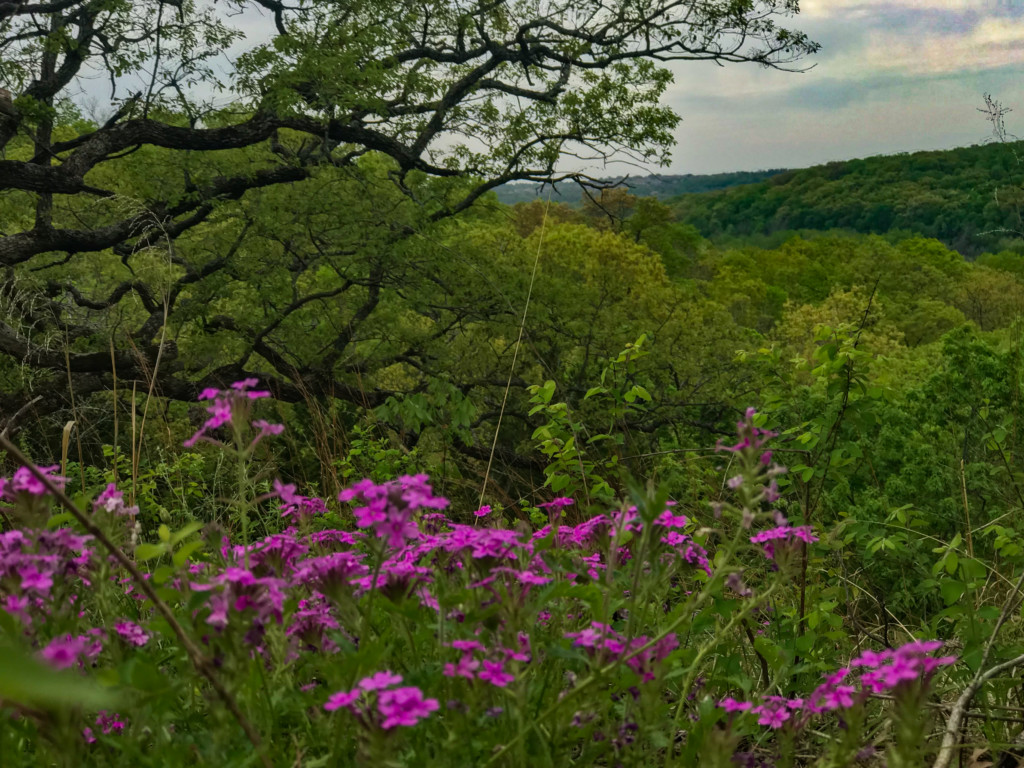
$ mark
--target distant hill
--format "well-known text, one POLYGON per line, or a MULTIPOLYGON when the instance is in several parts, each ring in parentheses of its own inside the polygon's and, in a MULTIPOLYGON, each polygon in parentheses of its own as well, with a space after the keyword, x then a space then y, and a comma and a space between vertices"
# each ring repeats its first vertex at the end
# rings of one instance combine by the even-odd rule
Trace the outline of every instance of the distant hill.
MULTIPOLYGON (((680 175, 654 175, 604 179, 611 183, 623 183, 635 196, 666 199, 685 194, 702 193, 763 181, 782 173, 787 169, 767 170, 699 175, 690 174, 680 175)), ((517 182, 498 187, 496 191, 500 202, 510 205, 548 197, 549 186, 540 184, 517 182)), ((579 187, 571 183, 560 185, 552 191, 552 200, 567 203, 574 206, 580 205, 581 193, 579 187)))
POLYGON ((879 234, 903 230, 938 239, 970 257, 985 251, 1024 250, 1024 215, 1024 141, 1005 144, 993 143, 949 150, 906 153, 839 162, 784 172, 765 181, 702 194, 679 196, 669 202, 679 220, 694 226, 705 236, 718 241, 762 237, 786 231, 842 229, 879 234))

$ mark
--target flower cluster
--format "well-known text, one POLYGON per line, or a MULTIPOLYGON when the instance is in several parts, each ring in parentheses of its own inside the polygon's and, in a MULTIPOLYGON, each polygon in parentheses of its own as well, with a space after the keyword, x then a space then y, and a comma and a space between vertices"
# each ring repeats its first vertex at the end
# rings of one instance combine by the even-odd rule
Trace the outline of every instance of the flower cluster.
MULTIPOLYGON (((10 479, 0 477, 0 499, 5 499, 13 501, 17 500, 20 495, 39 497, 46 496, 49 492, 44 484, 26 467, 19 467, 10 479)), ((66 478, 53 474, 60 468, 55 466, 38 467, 39 471, 44 475, 59 489, 63 489, 66 483, 66 478)))
MULTIPOLYGON (((121 719, 121 715, 101 710, 98 714, 94 723, 104 735, 118 734, 122 733, 127 724, 121 719)), ((91 744, 97 742, 92 727, 86 727, 82 733, 83 737, 87 743, 91 744)))
POLYGON ((274 484, 274 494, 280 498, 281 502, 282 517, 289 518, 298 521, 325 514, 327 510, 325 502, 321 499, 314 497, 308 497, 298 494, 294 484, 285 484, 275 479, 274 484))
POLYGON ((954 656, 933 657, 929 655, 943 647, 942 641, 913 641, 899 648, 880 652, 866 651, 850 662, 849 666, 825 676, 824 682, 805 699, 767 696, 760 702, 738 701, 730 697, 722 700, 719 706, 728 713, 748 712, 758 716, 758 724, 778 729, 798 713, 803 713, 802 724, 811 715, 836 710, 850 709, 874 694, 897 693, 906 684, 919 681, 927 684, 938 669, 957 663, 954 656), (847 680, 855 667, 864 669, 856 685, 847 680))
POLYGON ((150 635, 139 625, 133 622, 126 620, 115 624, 114 628, 117 634, 127 642, 134 646, 139 647, 146 645, 150 639, 150 635))
POLYGON ((281 623, 286 583, 273 577, 257 577, 249 570, 231 566, 205 582, 193 582, 190 586, 194 592, 212 592, 207 601, 209 612, 206 618, 206 624, 221 630, 228 626, 230 614, 236 614, 236 623, 247 628, 246 641, 257 645, 267 625, 271 623, 281 623))
POLYGON ((70 634, 55 638, 44 647, 40 653, 41 658, 56 669, 63 669, 95 659, 102 652, 105 633, 102 629, 96 628, 83 635, 74 636, 70 634))
POLYGON ((406 541, 417 537, 416 513, 423 509, 444 509, 449 505, 446 499, 434 496, 426 474, 403 476, 392 482, 377 485, 367 478, 339 494, 339 501, 348 502, 360 496, 365 505, 352 510, 359 528, 370 528, 392 548, 401 547, 406 541))
POLYGON ((412 727, 439 708, 438 700, 424 697, 423 692, 416 686, 397 687, 403 680, 402 676, 385 670, 364 678, 351 691, 340 691, 330 696, 324 706, 324 710, 331 711, 346 708, 364 722, 377 725, 385 731, 396 727, 412 727))
POLYGON ((53 609, 52 600, 55 594, 90 584, 89 577, 93 564, 93 551, 88 545, 92 537, 79 535, 66 528, 50 530, 17 529, 0 533, 0 595, 3 607, 7 612, 18 617, 25 626, 32 625, 32 614, 45 615, 53 609))
POLYGON ((810 526, 792 526, 787 523, 783 523, 773 528, 762 531, 750 537, 750 543, 755 544, 762 544, 764 553, 767 558, 774 560, 780 547, 787 547, 797 541, 801 541, 807 544, 815 543, 819 540, 810 526))
MULTIPOLYGON (((198 401, 211 401, 206 408, 209 417, 197 431, 184 443, 184 447, 192 447, 201 440, 211 440, 208 434, 214 430, 232 421, 236 412, 248 401, 271 397, 271 392, 251 389, 259 384, 254 377, 231 383, 230 389, 222 390, 215 388, 206 388, 199 394, 198 401)), ((262 420, 252 422, 258 431, 257 440, 266 435, 280 434, 283 430, 283 425, 268 423, 262 420)))
POLYGON ((573 640, 573 646, 586 648, 603 660, 625 659, 625 663, 646 682, 654 680, 656 664, 664 659, 679 646, 677 635, 671 633, 653 643, 648 637, 642 635, 629 640, 610 626, 597 622, 592 622, 590 627, 579 632, 566 633, 566 637, 573 640))
POLYGON ((531 658, 528 636, 520 632, 517 641, 517 648, 498 647, 489 651, 484 644, 476 640, 455 640, 448 645, 462 654, 456 663, 446 663, 442 673, 448 677, 461 677, 469 680, 478 679, 500 688, 505 687, 515 679, 514 675, 506 670, 505 665, 510 661, 529 662, 531 658))

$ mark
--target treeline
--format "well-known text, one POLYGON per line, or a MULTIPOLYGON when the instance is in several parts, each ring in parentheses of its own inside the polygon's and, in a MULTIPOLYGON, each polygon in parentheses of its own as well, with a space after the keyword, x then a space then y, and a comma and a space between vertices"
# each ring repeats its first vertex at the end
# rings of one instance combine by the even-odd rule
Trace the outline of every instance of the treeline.
MULTIPOLYGON (((724 189, 737 186, 756 183, 785 172, 785 169, 756 170, 710 174, 656 174, 641 176, 610 177, 602 180, 603 183, 622 186, 637 197, 653 197, 665 199, 685 194, 694 194, 724 189)), ((578 186, 573 183, 552 186, 526 182, 519 182, 501 185, 495 190, 500 201, 509 205, 541 199, 546 200, 550 194, 552 200, 566 203, 575 207, 582 205, 586 198, 585 194, 581 195, 578 186)))
POLYGON ((994 143, 957 149, 871 157, 788 171, 756 184, 699 195, 686 195, 670 201, 675 215, 717 242, 756 237, 764 244, 778 243, 793 231, 841 229, 876 234, 904 231, 935 238, 967 256, 1019 248, 1024 210, 1024 172, 1019 143, 994 143))

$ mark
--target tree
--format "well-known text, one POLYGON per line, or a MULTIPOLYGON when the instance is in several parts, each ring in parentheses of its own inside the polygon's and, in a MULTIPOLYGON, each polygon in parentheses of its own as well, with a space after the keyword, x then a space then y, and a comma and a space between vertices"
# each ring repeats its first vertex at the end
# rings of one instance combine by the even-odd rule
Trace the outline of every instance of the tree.
MULTIPOLYGON (((797 13, 797 0, 506 0, 297 0, 53 0, 45 2, 0 2, 0 83, 12 96, 0 101, 0 204, 5 212, 0 265, 9 271, 0 292, 14 316, 0 327, 0 352, 30 367, 69 372, 83 393, 111 384, 110 338, 95 340, 96 315, 117 312, 130 324, 113 356, 120 377, 140 379, 156 370, 160 391, 172 397, 190 397, 207 384, 259 371, 285 399, 299 397, 293 366, 262 344, 289 314, 315 308, 355 285, 364 292, 364 313, 376 310, 386 270, 378 269, 307 292, 296 279, 294 295, 254 338, 244 339, 236 358, 199 376, 160 335, 174 320, 181 298, 234 271, 257 231, 273 225, 248 219, 229 204, 278 185, 312 180, 327 171, 356 185, 375 183, 383 172, 416 214, 388 224, 391 245, 432 222, 463 212, 491 188, 514 179, 548 181, 582 176, 561 164, 561 158, 665 160, 677 117, 657 102, 672 77, 663 63, 676 60, 745 61, 784 69, 818 47, 803 34, 778 26, 777 19, 797 13), (91 122, 81 119, 78 104, 85 83, 100 74, 109 80, 113 113, 91 122), (167 264, 157 284, 132 272, 145 251, 160 248, 167 264), (178 245, 188 232, 204 240, 210 231, 219 233, 201 258, 178 245), (73 341, 67 356, 34 342, 45 330, 73 341), (227 72, 219 62, 247 39, 227 72), (213 90, 227 91, 230 103, 214 108, 213 90), (87 275, 90 294, 67 276, 87 275), (118 280, 94 280, 100 265, 118 280)), ((336 369, 353 329, 340 329, 311 383, 320 392, 357 394, 336 369)), ((309 232, 297 271, 306 275, 325 266, 324 242, 309 232)), ((333 240, 328 246, 335 261, 353 246, 333 240)))

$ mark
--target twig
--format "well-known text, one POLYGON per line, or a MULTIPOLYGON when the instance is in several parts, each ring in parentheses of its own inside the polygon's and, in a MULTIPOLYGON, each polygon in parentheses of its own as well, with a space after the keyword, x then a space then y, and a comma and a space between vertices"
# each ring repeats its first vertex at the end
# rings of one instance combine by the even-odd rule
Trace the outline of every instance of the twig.
POLYGON ((770 686, 770 671, 766 659, 759 651, 756 646, 755 638, 748 622, 744 619, 743 624, 744 630, 751 647, 759 662, 763 681, 764 690, 770 686))
POLYGON ((969 507, 965 473, 965 461, 961 458, 960 467, 960 473, 962 496, 962 500, 964 509, 965 525, 965 534, 968 556, 973 559, 974 555, 969 507))
POLYGON ((4 428, 0 433, 0 437, 5 439, 9 436, 9 432, 21 416, 44 398, 40 394, 24 405, 12 416, 8 420, 4 428))
POLYGON ((130 574, 138 587, 153 604, 171 628, 189 657, 193 665, 208 681, 223 703, 239 724, 258 753, 265 768, 273 768, 272 764, 261 748, 260 736, 242 712, 238 704, 219 679, 211 662, 188 635, 167 603, 161 599, 149 581, 145 579, 135 564, 56 484, 3 435, 0 435, 0 447, 29 471, 47 490, 130 574))

